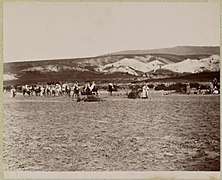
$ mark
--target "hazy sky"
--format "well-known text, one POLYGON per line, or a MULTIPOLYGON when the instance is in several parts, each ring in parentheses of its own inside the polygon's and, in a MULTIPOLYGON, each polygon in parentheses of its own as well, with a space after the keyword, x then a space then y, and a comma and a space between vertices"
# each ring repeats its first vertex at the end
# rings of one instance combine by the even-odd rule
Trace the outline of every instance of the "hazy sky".
POLYGON ((211 46, 220 45, 220 3, 115 3, 111 2, 107 3, 55 3, 47 3, 43 2, 29 3, 14 2, 12 3, 4 3, 3 16, 4 62, 24 60, 50 59, 95 56, 123 50, 136 49, 149 49, 182 45, 204 45, 211 46))

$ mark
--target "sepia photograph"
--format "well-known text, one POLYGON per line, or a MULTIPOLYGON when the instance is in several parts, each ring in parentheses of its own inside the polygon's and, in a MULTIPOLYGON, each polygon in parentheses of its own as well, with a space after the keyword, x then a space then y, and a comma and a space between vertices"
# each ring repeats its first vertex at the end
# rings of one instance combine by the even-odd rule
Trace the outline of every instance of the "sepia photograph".
POLYGON ((4 2, 3 7, 3 141, 3 172, 142 172, 159 171, 220 172, 220 2, 182 2, 160 2, 121 2, 23 2, 4 2))

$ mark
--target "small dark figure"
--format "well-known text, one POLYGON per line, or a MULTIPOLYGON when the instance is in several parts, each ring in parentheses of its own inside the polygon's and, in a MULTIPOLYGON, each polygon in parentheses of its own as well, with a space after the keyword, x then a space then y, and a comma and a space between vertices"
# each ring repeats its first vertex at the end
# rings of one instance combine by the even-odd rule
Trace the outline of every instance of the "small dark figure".
POLYGON ((114 87, 112 83, 109 83, 108 86, 108 91, 111 96, 114 89, 114 87))

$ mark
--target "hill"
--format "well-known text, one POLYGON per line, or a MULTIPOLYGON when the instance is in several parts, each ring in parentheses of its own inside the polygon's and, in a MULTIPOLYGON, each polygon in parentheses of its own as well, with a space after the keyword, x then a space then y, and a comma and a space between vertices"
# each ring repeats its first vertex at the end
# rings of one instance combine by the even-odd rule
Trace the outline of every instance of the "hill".
POLYGON ((146 50, 130 50, 122 51, 114 53, 111 54, 114 55, 125 55, 134 54, 138 55, 145 54, 168 54, 185 55, 191 55, 204 54, 211 55, 216 54, 220 54, 220 47, 218 46, 175 46, 177 47, 167 48, 156 49, 146 50))
POLYGON ((132 51, 128 52, 126 50, 123 54, 113 53, 108 55, 85 58, 61 59, 48 60, 15 62, 9 63, 4 63, 4 76, 3 74, 4 84, 11 84, 15 83, 18 84, 41 83, 51 81, 61 81, 66 82, 94 80, 100 82, 107 82, 111 81, 128 82, 138 79, 150 78, 151 79, 180 77, 186 73, 196 73, 208 71, 209 72, 215 72, 219 71, 219 64, 220 58, 218 54, 218 47, 188 47, 184 47, 168 48, 156 50, 141 51, 141 54, 132 54, 132 51), (153 52, 167 52, 164 54, 159 53, 142 54, 142 53, 153 52), (171 53, 189 53, 185 55, 177 54, 168 54, 171 53), (191 54, 196 53, 198 54, 191 54))
POLYGON ((158 78, 152 79, 150 78, 141 80, 133 81, 131 82, 136 83, 146 82, 155 83, 168 83, 172 82, 179 83, 184 83, 188 82, 192 83, 205 82, 210 82, 215 78, 217 78, 220 82, 220 72, 200 72, 202 73, 188 74, 181 74, 178 76, 163 78, 158 78))

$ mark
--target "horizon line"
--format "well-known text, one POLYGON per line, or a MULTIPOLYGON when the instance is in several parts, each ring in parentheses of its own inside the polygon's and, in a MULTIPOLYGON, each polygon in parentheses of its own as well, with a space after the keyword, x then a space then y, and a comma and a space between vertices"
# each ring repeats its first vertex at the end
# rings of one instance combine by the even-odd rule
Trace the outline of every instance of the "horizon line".
MULTIPOLYGON (((69 60, 74 59, 72 60, 82 59, 95 58, 107 56, 113 55, 111 56, 120 55, 121 52, 130 51, 149 51, 153 50, 164 49, 180 47, 219 47, 220 49, 220 45, 195 45, 177 45, 179 46, 167 47, 161 48, 143 49, 129 49, 121 50, 116 52, 108 53, 100 55, 89 56, 75 57, 69 57, 53 58, 49 58, 43 59, 45 58, 39 59, 21 60, 23 59, 9 61, 5 63, 3 59, 3 64, 10 63, 30 62, 32 61, 36 62, 41 61, 47 61, 65 60, 69 60)), ((172 53, 154 53, 150 52, 152 53, 147 53, 150 54, 174 54, 172 53)), ((123 54, 122 55, 126 55, 127 54, 123 54)), ((130 54, 128 55, 132 55, 134 54, 130 54)), ((179 55, 181 54, 176 54, 179 55)))

